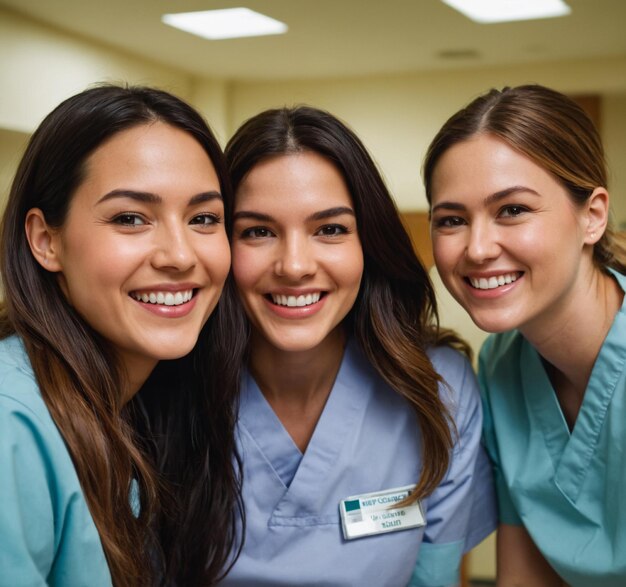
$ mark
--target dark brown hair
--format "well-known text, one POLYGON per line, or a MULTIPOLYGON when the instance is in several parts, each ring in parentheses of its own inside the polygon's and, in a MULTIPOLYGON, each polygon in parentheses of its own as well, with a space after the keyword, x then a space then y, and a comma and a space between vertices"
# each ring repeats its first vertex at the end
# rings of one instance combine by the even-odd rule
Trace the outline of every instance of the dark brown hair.
POLYGON ((14 179, 2 225, 0 264, 5 297, 0 318, 0 331, 4 337, 15 331, 23 340, 44 400, 67 445, 91 513, 99 533, 115 586, 128 586, 165 584, 206 585, 216 582, 235 548, 235 511, 240 506, 238 473, 233 465, 235 413, 233 403, 239 372, 237 349, 229 335, 233 328, 228 300, 220 303, 201 332, 196 349, 184 359, 161 362, 135 398, 124 407, 125 376, 111 346, 70 306, 60 288, 56 274, 44 270, 31 255, 24 228, 27 210, 40 207, 49 226, 62 227, 74 194, 83 179, 89 156, 111 136, 135 126, 161 121, 187 132, 203 147, 218 174, 226 211, 233 205, 221 149, 201 116, 183 101, 163 91, 141 87, 104 86, 92 88, 66 100, 47 116, 32 136, 14 179), (139 494, 139 512, 133 513, 128 498, 135 483, 139 494))
MULTIPOLYGON (((453 441, 453 430, 448 413, 439 395, 438 386, 442 380, 426 354, 426 349, 442 340, 445 336, 438 330, 435 295, 427 273, 417 257, 392 199, 375 164, 359 139, 347 126, 329 113, 306 106, 265 111, 244 123, 229 142, 225 151, 234 191, 254 166, 270 157, 308 151, 321 155, 334 165, 342 174, 352 198, 364 257, 364 268, 360 290, 355 304, 344 322, 348 332, 356 338, 369 360, 388 384, 411 403, 419 422, 422 439, 423 468, 413 499, 421 498, 434 490, 447 470, 453 441)), ((446 334, 446 341, 458 340, 446 334)))
MULTIPOLYGON (((452 146, 479 134, 488 134, 498 138, 525 155, 560 181, 576 204, 582 205, 597 187, 607 187, 607 173, 603 147, 597 129, 582 108, 570 98, 554 90, 538 85, 525 85, 501 90, 494 89, 479 97, 448 119, 429 146, 423 166, 423 174, 427 199, 431 203, 433 174, 440 158, 452 146)), ((601 239, 594 245, 594 262, 600 267, 609 267, 626 274, 626 249, 614 235, 610 224, 601 239)))

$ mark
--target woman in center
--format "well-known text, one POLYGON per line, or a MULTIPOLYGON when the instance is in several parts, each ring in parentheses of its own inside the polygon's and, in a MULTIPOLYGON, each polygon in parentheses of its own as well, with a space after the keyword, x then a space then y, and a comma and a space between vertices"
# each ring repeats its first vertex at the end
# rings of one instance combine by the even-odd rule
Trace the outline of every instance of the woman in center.
POLYGON ((249 323, 247 364, 243 377, 238 429, 239 452, 243 462, 243 497, 246 513, 244 550, 224 582, 228 585, 437 586, 457 584, 461 556, 496 527, 491 474, 479 443, 482 417, 476 383, 469 360, 451 346, 464 347, 451 333, 438 330, 434 292, 374 162, 353 132, 331 114, 309 107, 266 111, 247 121, 229 142, 226 152, 235 194, 232 247, 234 276, 249 323))

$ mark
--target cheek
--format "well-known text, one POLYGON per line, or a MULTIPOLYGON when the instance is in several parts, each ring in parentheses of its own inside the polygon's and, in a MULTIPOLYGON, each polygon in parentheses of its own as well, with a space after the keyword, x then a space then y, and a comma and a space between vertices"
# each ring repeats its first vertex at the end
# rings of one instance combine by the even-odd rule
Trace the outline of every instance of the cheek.
POLYGON ((200 258, 205 269, 212 279, 215 285, 223 285, 228 274, 231 264, 231 255, 230 246, 225 234, 220 238, 215 240, 209 244, 205 244, 200 250, 201 254, 200 258))
POLYGON ((348 250, 340 251, 328 260, 330 266, 336 268, 337 279, 346 286, 359 290, 364 268, 364 260, 362 250, 360 244, 348 250))
POLYGON ((264 273, 262 260, 262 256, 254 249, 244 246, 240 246, 235 243, 232 249, 232 269, 235 282, 238 288, 243 291, 252 287, 255 283, 264 273))
POLYGON ((454 266, 460 259, 463 255, 462 244, 459 237, 449 235, 444 237, 440 235, 432 235, 433 257, 438 270, 442 273, 446 270, 454 266))
POLYGON ((534 227, 526 227, 522 230, 514 231, 509 232, 505 247, 511 255, 518 257, 521 262, 545 264, 549 259, 560 256, 562 249, 562 245, 567 239, 565 234, 553 229, 551 231, 549 226, 538 226, 534 227))

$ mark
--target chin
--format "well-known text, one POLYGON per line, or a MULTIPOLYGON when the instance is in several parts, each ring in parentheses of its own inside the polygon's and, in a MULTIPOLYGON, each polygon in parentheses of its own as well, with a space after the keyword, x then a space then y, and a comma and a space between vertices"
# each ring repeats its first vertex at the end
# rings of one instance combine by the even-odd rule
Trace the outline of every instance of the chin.
POLYGON ((296 336, 292 337, 285 337, 269 339, 270 344, 280 351, 287 352, 304 352, 312 350, 319 346, 324 339, 320 340, 299 336, 301 337, 296 336))
POLYGON ((469 314, 472 320, 477 327, 486 332, 494 334, 501 333, 516 329, 519 324, 515 321, 504 319, 494 319, 493 315, 492 317, 475 316, 470 313, 469 314))
POLYGON ((193 349, 196 343, 184 346, 178 345, 174 348, 169 349, 165 348, 161 348, 159 352, 154 355, 157 361, 166 360, 173 360, 181 358, 189 354, 193 349))

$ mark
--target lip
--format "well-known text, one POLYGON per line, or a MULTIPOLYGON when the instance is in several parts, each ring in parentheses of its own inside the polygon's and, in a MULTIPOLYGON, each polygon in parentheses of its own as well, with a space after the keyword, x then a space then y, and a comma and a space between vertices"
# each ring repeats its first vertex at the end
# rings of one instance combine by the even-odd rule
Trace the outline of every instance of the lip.
POLYGON ((475 272, 476 271, 472 271, 462 274, 467 278, 477 278, 475 279, 484 278, 497 277, 497 276, 509 274, 518 274, 521 276, 524 272, 520 270, 516 269, 505 269, 501 270, 495 270, 475 272))
POLYGON ((304 288, 286 288, 281 288, 273 289, 270 291, 266 292, 266 295, 272 295, 270 294, 292 296, 306 295, 320 292, 324 293, 328 290, 324 288, 316 288, 312 287, 304 288))
POLYGON ((175 282, 177 283, 167 282, 168 283, 155 284, 130 290, 129 293, 136 292, 162 291, 167 292, 174 292, 183 291, 191 289, 195 290, 203 287, 199 284, 194 282, 175 282))
POLYGON ((128 297, 142 308, 154 315, 166 318, 178 318, 186 316, 194 309, 197 302, 198 294, 200 287, 197 283, 164 283, 156 285, 134 289, 129 292, 128 297), (155 304, 135 299, 130 293, 164 292, 169 293, 188 292, 190 289, 193 293, 191 299, 188 301, 178 305, 155 304))
POLYGON ((472 273, 463 276, 462 281, 467 292, 473 297, 479 299, 493 299, 498 298, 507 294, 516 288, 524 279, 526 273, 518 271, 487 271, 489 272, 472 273), (502 285, 492 289, 479 289, 474 287, 469 281, 470 277, 474 279, 478 279, 482 278, 487 279, 513 273, 519 274, 516 280, 510 283, 502 285))
POLYGON ((301 289, 299 290, 289 289, 273 290, 272 294, 277 295, 295 296, 306 295, 321 292, 322 294, 319 301, 307 306, 285 306, 274 304, 271 298, 271 294, 264 295, 262 297, 267 308, 275 315, 281 318, 290 319, 300 319, 307 318, 319 312, 323 307, 328 296, 327 290, 309 288, 306 290, 301 289))

